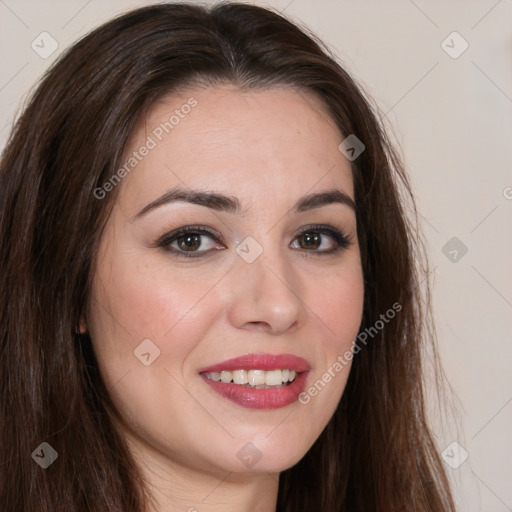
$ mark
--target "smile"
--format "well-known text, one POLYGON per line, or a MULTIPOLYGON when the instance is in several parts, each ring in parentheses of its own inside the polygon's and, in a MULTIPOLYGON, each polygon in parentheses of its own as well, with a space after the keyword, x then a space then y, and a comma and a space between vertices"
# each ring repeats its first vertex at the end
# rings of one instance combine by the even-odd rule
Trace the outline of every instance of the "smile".
POLYGON ((251 354, 228 360, 200 370, 200 375, 208 386, 219 395, 245 408, 260 409, 274 409, 284 407, 297 401, 300 393, 304 390, 307 376, 310 369, 309 363, 302 358, 292 355, 251 354))
POLYGON ((258 389, 264 389, 274 387, 282 387, 295 380, 297 371, 289 369, 280 369, 267 371, 259 369, 244 370, 214 372, 206 372, 204 375, 205 377, 218 382, 228 383, 232 382, 238 385, 244 385, 258 389))

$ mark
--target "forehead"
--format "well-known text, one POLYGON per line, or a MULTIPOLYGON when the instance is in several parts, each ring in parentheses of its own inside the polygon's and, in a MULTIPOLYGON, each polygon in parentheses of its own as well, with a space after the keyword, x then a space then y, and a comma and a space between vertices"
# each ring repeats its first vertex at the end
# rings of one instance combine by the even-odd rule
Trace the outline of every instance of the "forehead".
POLYGON ((167 96, 151 107, 135 129, 125 156, 125 161, 131 158, 134 165, 123 181, 119 199, 133 205, 133 209, 140 208, 168 189, 177 186, 221 190, 248 200, 261 194, 278 202, 293 200, 314 190, 337 187, 353 197, 352 175, 349 161, 337 149, 343 137, 320 100, 311 94, 288 87, 277 87, 245 91, 229 86, 192 89, 182 94, 167 96))

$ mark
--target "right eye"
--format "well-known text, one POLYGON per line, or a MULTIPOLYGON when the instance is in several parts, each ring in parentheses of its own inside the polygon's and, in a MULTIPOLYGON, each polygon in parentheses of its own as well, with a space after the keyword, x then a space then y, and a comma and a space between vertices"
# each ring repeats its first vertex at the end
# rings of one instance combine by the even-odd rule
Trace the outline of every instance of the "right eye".
POLYGON ((157 245, 180 257, 202 257, 214 250, 225 249, 226 247, 219 242, 220 234, 210 230, 203 226, 185 226, 165 235, 157 245))

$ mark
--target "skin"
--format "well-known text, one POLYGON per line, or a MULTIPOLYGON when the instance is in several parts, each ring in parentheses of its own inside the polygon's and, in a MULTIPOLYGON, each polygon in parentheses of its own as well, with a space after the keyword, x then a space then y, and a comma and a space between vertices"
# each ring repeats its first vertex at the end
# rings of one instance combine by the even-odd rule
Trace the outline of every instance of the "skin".
POLYGON ((123 419, 122 431, 150 487, 157 512, 275 511, 279 473, 300 461, 330 420, 343 392, 350 369, 347 365, 308 404, 294 403, 278 410, 246 409, 218 395, 199 377, 199 369, 247 353, 295 354, 306 359, 312 367, 306 384, 309 388, 353 343, 361 321, 363 301, 363 280, 354 211, 349 205, 334 203, 300 213, 290 212, 297 200, 308 194, 337 188, 354 199, 350 162, 337 150, 343 138, 317 98, 285 87, 243 92, 231 86, 207 87, 166 98, 151 108, 135 130, 127 154, 143 145, 154 128, 193 96, 198 103, 118 185, 118 193, 95 260, 92 295, 81 329, 90 333, 100 369, 115 406, 123 419), (163 205, 136 219, 137 212, 175 186, 219 192, 237 197, 243 208, 242 214, 218 211, 182 201, 163 205), (221 243, 202 236, 203 256, 196 258, 181 257, 154 243, 172 230, 199 223, 223 234, 221 243), (350 245, 331 255, 320 252, 337 244, 329 235, 322 235, 322 245, 303 249, 296 234, 310 224, 329 224, 350 237, 350 245), (250 265, 235 252, 236 246, 251 235, 264 252, 250 265), (159 348, 161 354, 147 367, 134 356, 134 349, 147 338, 159 348), (255 444, 262 458, 249 469, 236 455, 247 442, 255 444))

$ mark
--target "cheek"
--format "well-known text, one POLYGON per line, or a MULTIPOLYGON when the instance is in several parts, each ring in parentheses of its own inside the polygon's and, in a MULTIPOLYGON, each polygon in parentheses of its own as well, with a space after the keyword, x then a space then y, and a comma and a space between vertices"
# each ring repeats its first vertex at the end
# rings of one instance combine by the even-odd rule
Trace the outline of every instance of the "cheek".
POLYGON ((181 363, 189 352, 199 341, 213 321, 218 317, 219 303, 213 300, 215 284, 221 279, 214 272, 203 276, 199 279, 189 271, 179 272, 164 265, 155 266, 151 268, 144 264, 137 264, 135 258, 126 258, 118 257, 116 265, 107 264, 101 268, 110 270, 98 273, 93 289, 92 312, 89 328, 97 349, 100 348, 98 358, 108 373, 119 373, 115 366, 129 367, 135 362, 134 351, 146 339, 151 340, 160 351, 159 362, 168 367, 175 367, 181 363))
POLYGON ((352 346, 358 333, 362 317, 364 297, 364 283, 360 265, 354 264, 354 266, 332 274, 329 279, 323 279, 316 284, 323 283, 321 290, 314 294, 310 293, 311 309, 318 314, 319 321, 318 325, 323 327, 326 334, 322 339, 323 342, 316 359, 319 363, 314 369, 308 383, 302 403, 308 407, 312 407, 322 422, 326 423, 336 408, 344 389, 350 372, 352 361, 352 346))
POLYGON ((328 336, 328 344, 333 347, 342 348, 355 339, 359 328, 362 317, 364 297, 364 282, 360 265, 356 264, 346 268, 339 272, 334 272, 320 280, 310 283, 312 291, 308 294, 315 307, 315 311, 323 322, 331 336, 328 336))

